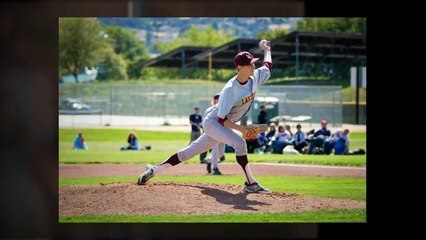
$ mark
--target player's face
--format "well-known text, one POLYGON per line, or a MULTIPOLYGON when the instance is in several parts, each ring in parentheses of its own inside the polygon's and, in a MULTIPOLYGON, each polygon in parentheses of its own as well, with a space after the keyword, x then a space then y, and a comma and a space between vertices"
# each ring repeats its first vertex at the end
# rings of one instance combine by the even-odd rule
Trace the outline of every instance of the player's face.
POLYGON ((242 66, 241 70, 239 71, 243 71, 245 74, 249 75, 253 75, 254 74, 255 64, 253 63, 254 64, 242 66))
POLYGON ((250 74, 251 75, 255 74, 254 73, 255 65, 253 62, 253 64, 245 66, 247 69, 247 70, 250 74))

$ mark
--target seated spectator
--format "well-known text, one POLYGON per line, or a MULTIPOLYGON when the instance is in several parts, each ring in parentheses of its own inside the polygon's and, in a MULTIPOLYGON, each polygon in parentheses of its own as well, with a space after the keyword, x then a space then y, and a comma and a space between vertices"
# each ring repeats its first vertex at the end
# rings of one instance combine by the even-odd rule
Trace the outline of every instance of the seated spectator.
POLYGON ((134 133, 130 133, 128 136, 127 141, 129 145, 125 147, 122 147, 121 150, 150 150, 151 148, 151 146, 145 146, 141 148, 137 137, 134 133))
MULTIPOLYGON (((225 144, 225 153, 234 153, 235 151, 235 149, 231 146, 227 144, 225 144)), ((223 161, 222 158, 221 161, 223 161)))
POLYGON ((269 126, 269 131, 267 132, 265 137, 268 142, 271 141, 272 137, 274 137, 274 136, 276 132, 276 125, 273 123, 272 122, 269 126))
POLYGON ((317 154, 321 154, 323 153, 323 149, 322 149, 325 139, 327 139, 331 134, 330 130, 327 129, 327 122, 326 120, 322 120, 320 123, 322 128, 316 132, 315 132, 309 145, 309 147, 308 154, 312 154, 316 153, 317 154))
POLYGON ((272 144, 272 153, 275 153, 282 154, 283 149, 288 145, 291 144, 291 136, 289 132, 287 130, 286 132, 284 128, 281 124, 278 128, 278 132, 276 133, 274 137, 275 139, 272 144))
POLYGON ((128 136, 127 141, 129 145, 126 147, 122 147, 121 150, 139 150, 140 148, 139 142, 138 139, 134 133, 130 133, 128 136))
POLYGON ((293 134, 291 130, 291 126, 289 125, 285 125, 285 130, 290 133, 291 137, 293 137, 293 134))
POLYGON ((294 133, 293 137, 292 142, 294 146, 294 149, 298 151, 300 153, 302 153, 302 149, 306 146, 307 146, 306 139, 306 133, 302 131, 301 130, 301 126, 299 123, 296 127, 297 131, 294 133))
POLYGON ((255 139, 246 140, 247 148, 248 153, 254 153, 256 148, 263 148, 268 142, 265 136, 265 133, 263 132, 257 135, 255 139))
POLYGON ((348 134, 349 134, 349 130, 347 129, 343 130, 339 129, 332 134, 331 138, 324 141, 324 147, 323 145, 324 153, 325 154, 330 154, 333 148, 334 148, 335 155, 344 155, 349 153, 349 144, 350 142, 348 134))
POLYGON ((88 148, 85 141, 85 138, 81 132, 79 132, 77 136, 74 139, 74 144, 73 149, 76 150, 87 150, 88 148))

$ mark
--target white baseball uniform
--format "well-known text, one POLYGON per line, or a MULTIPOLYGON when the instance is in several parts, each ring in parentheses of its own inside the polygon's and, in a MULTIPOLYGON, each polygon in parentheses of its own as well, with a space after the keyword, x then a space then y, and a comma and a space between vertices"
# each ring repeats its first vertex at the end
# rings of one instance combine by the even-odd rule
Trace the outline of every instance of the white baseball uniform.
MULTIPOLYGON (((218 144, 217 144, 213 147, 211 152, 211 156, 206 158, 205 160, 213 165, 213 168, 218 168, 218 159, 224 156, 225 152, 225 145, 224 143, 220 143, 218 144)), ((206 110, 204 114, 203 119, 205 119, 208 114, 217 106, 215 105, 213 105, 206 110)))
MULTIPOLYGON (((238 162, 238 156, 247 156, 247 148, 245 140, 231 129, 222 125, 223 121, 227 119, 235 123, 241 120, 247 113, 250 109, 257 90, 271 75, 269 63, 264 62, 260 68, 255 69, 253 76, 250 76, 249 80, 243 84, 237 81, 237 75, 228 81, 220 93, 219 101, 217 105, 213 106, 211 110, 203 120, 203 127, 205 132, 195 141, 191 144, 177 153, 177 159, 173 155, 169 160, 174 165, 183 161, 188 160, 201 153, 209 150, 219 143, 224 143, 234 147, 238 162)), ((252 175, 246 159, 243 167, 246 177, 248 183, 256 182, 252 175)), ((153 168, 154 175, 161 170, 173 165, 165 162, 153 168)))

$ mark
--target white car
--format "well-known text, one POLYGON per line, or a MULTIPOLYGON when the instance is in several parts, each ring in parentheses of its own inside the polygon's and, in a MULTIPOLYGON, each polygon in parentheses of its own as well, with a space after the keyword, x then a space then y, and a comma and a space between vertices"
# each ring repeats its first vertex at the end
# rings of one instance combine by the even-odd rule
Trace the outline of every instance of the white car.
POLYGON ((81 100, 72 98, 68 98, 64 99, 61 99, 59 102, 59 110, 73 110, 77 111, 82 110, 90 110, 90 106, 87 106, 89 105, 83 103, 81 100))

